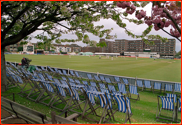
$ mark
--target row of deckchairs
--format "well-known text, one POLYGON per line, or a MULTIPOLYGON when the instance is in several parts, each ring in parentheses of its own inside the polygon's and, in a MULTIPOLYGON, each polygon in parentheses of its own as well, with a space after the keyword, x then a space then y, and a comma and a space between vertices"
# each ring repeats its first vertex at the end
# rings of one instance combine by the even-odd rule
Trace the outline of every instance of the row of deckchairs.
MULTIPOLYGON (((39 72, 40 73, 36 73, 36 72, 30 77, 34 78, 29 81, 30 86, 32 86, 32 88, 27 95, 26 98, 30 99, 34 101, 42 103, 51 107, 53 108, 57 107, 56 108, 63 112, 70 111, 76 107, 80 107, 79 110, 83 113, 81 113, 83 118, 87 117, 86 113, 89 113, 89 110, 86 108, 84 108, 84 113, 83 112, 80 106, 78 91, 79 88, 77 83, 77 87, 74 87, 74 84, 70 84, 69 82, 63 80, 59 80, 56 82, 48 81, 45 80, 50 80, 49 76, 50 75, 45 73, 44 75, 39 72), (69 94, 70 92, 70 98, 67 99, 69 100, 64 99, 68 96, 63 96, 68 92, 69 94), (64 103, 65 105, 65 107, 60 110, 60 107, 57 106, 64 103), (67 90, 67 92, 65 92, 63 91, 67 90)), ((114 115, 111 110, 111 107, 110 110, 110 114, 112 114, 112 118, 109 115, 108 107, 106 99, 101 98, 101 95, 98 95, 98 99, 100 96, 100 107, 103 108, 103 113, 100 117, 100 120, 97 122, 100 123, 107 122, 107 121, 113 119, 114 121, 114 115), (107 116, 109 116, 107 119, 106 121, 106 115, 107 116)), ((122 105, 125 105, 126 107, 121 109, 118 108, 118 111, 123 112, 125 112, 127 115, 126 122, 128 119, 131 123, 129 115, 130 117, 131 113, 131 110, 130 112, 127 110, 127 106, 128 106, 126 102, 128 102, 127 99, 124 98, 124 96, 119 97, 122 99, 125 99, 125 101, 123 101, 122 105)), ((96 91, 93 91, 83 84, 81 84, 83 89, 81 90, 83 94, 85 97, 85 100, 84 101, 90 102, 90 100, 86 99, 88 96, 89 98, 88 93, 89 91, 92 92, 92 93, 96 91), (87 94, 84 94, 84 92, 87 93, 87 94)), ((24 87, 21 87, 21 94, 25 93, 26 89, 25 91, 24 87)), ((85 102, 85 107, 89 106, 85 102)), ((90 104, 89 109, 93 107, 90 104)), ((102 93, 102 97, 103 96, 106 94, 102 93)), ((18 77, 18 74, 14 74, 14 76, 17 75, 18 77)), ((54 81, 56 81, 57 80, 53 78, 54 81)), ((119 107, 121 108, 121 106, 117 106, 119 107)), ((20 83, 23 84, 25 83, 20 83)))
POLYGON ((181 119, 178 119, 178 112, 181 112, 181 95, 177 96, 176 94, 167 93, 166 96, 157 96, 158 104, 157 108, 156 117, 157 121, 169 123, 174 122, 181 122, 181 119), (166 112, 171 112, 171 114, 170 115, 166 112))

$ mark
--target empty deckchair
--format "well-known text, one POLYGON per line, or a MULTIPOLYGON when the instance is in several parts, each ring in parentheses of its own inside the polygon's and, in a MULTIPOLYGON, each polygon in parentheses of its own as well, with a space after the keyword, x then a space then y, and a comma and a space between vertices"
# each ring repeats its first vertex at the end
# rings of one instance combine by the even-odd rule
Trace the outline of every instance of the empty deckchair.
POLYGON ((130 117, 133 115, 131 111, 131 106, 129 98, 122 95, 118 95, 116 94, 112 96, 115 98, 115 99, 117 103, 118 107, 118 111, 121 112, 126 113, 125 122, 124 122, 125 124, 128 120, 131 125, 131 122, 130 117))
POLYGON ((124 78, 122 78, 123 82, 127 85, 129 84, 128 79, 124 78))
POLYGON ((40 72, 43 71, 36 66, 35 69, 36 67, 36 71, 40 72))
POLYGON ((68 80, 71 82, 75 82, 73 79, 68 77, 68 80))
POLYGON ((115 76, 114 77, 114 78, 117 83, 121 83, 120 78, 115 76))
POLYGON ((76 76, 74 72, 72 71, 74 70, 69 70, 71 76, 75 77, 76 76))
POLYGON ((137 86, 131 85, 129 85, 129 90, 128 95, 130 99, 133 99, 137 101, 138 100, 140 100, 140 98, 137 88, 137 86), (136 99, 131 97, 131 94, 137 95, 137 98, 136 99))
POLYGON ((152 92, 152 87, 150 81, 146 80, 144 80, 144 88, 146 89, 147 88, 151 89, 152 92))
POLYGON ((173 85, 171 84, 165 84, 164 92, 165 90, 165 92, 168 91, 169 93, 169 91, 173 93, 173 85))
POLYGON ((53 80, 52 76, 47 73, 45 73, 45 74, 48 79, 48 80, 53 81, 53 80))
POLYGON ((70 76, 69 71, 67 74, 66 70, 62 69, 64 75, 66 76, 70 76))
POLYGON ((104 76, 100 75, 100 80, 101 78, 102 82, 105 82, 105 80, 104 76))
POLYGON ((62 76, 63 74, 60 69, 59 71, 58 69, 57 73, 62 76))
POLYGON ((82 83, 87 86, 88 86, 88 82, 83 80, 82 79, 82 83))
POLYGON ((118 88, 120 93, 121 92, 123 94, 127 94, 126 87, 125 89, 125 84, 118 83, 118 88))
POLYGON ((105 77, 105 81, 108 83, 112 83, 110 79, 111 78, 105 77))
POLYGON ((62 76, 62 78, 61 76, 62 80, 67 81, 67 79, 66 78, 62 76))
POLYGON ((82 83, 78 80, 76 79, 75 79, 75 83, 80 84, 82 83))
POLYGON ((57 72, 55 71, 49 66, 47 66, 47 67, 50 73, 51 71, 52 74, 55 73, 57 72))
POLYGON ((95 80, 97 81, 101 81, 99 77, 96 75, 94 75, 95 80))
POLYGON ((47 71, 47 69, 45 67, 41 66, 42 71, 47 71))
POLYGON ((169 97, 174 97, 174 101, 176 104, 177 100, 177 95, 176 94, 166 93, 166 96, 169 97))
POLYGON ((96 83, 91 81, 90 84, 92 86, 97 87, 96 83))
POLYGON ((181 84, 179 83, 175 83, 174 90, 176 92, 180 92, 181 94, 181 84))
POLYGON ((159 90, 160 90, 160 94, 161 92, 161 88, 162 90, 161 83, 155 82, 154 83, 153 91, 154 93, 154 89, 159 90))
POLYGON ((101 83, 99 83, 100 90, 101 89, 106 89, 105 84, 101 83))
POLYGON ((89 80, 93 80, 92 75, 87 73, 87 76, 89 80))
POLYGON ((158 96, 157 99, 158 99, 158 103, 157 108, 156 117, 157 121, 167 122, 171 121, 169 122, 175 121, 175 112, 174 101, 174 97, 160 96, 158 96), (166 113, 166 112, 162 114, 162 112, 163 110, 172 111, 172 117, 167 115, 169 113, 166 113), (164 120, 166 121, 161 121, 164 120), (161 102, 161 106, 160 103, 161 102), (162 100, 160 101, 159 100, 162 100))
POLYGON ((82 78, 76 70, 75 73, 75 74, 78 79, 82 79, 82 78))
POLYGON ((109 88, 110 93, 122 95, 123 94, 118 91, 116 91, 115 86, 111 85, 108 85, 108 90, 109 88))
POLYGON ((108 121, 109 120, 115 120, 114 117, 113 113, 112 112, 112 105, 111 100, 106 97, 108 96, 101 92, 85 91, 84 91, 84 93, 86 100, 82 115, 82 117, 100 124, 100 123, 104 123, 108 121), (97 95, 99 98, 100 104, 98 107, 95 102, 94 95, 97 95), (102 114, 100 115, 99 116, 97 112, 96 111, 97 109, 101 109, 100 108, 104 109, 102 110, 102 114), (89 117, 89 114, 93 114, 95 117, 99 117, 99 120, 94 119, 94 117, 89 117), (91 110, 88 110, 89 109, 91 110))
POLYGON ((181 112, 181 96, 178 98, 177 99, 176 112, 176 120, 177 122, 181 122, 181 119, 178 119, 178 112, 182 113, 181 112))
POLYGON ((141 88, 142 88, 142 92, 143 90, 143 84, 142 80, 137 80, 137 86, 141 88))

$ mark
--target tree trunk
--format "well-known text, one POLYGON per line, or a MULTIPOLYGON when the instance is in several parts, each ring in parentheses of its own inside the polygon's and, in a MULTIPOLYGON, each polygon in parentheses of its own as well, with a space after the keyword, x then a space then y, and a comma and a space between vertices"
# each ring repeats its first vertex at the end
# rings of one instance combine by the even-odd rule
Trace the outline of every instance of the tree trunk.
POLYGON ((6 48, 1 48, 1 92, 5 92, 6 90, 7 81, 6 76, 6 69, 5 60, 4 49, 6 48))

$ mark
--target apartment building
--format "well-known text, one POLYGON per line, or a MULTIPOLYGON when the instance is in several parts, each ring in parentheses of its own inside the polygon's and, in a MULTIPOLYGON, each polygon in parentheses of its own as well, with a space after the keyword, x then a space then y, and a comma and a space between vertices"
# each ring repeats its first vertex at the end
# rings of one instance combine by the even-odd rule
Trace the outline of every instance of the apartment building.
POLYGON ((107 45, 107 47, 105 47, 101 48, 99 52, 108 53, 116 53, 133 52, 146 52, 144 51, 156 52, 162 56, 174 56, 175 54, 175 50, 176 40, 174 39, 168 39, 168 42, 163 42, 159 40, 153 40, 154 42, 154 44, 150 44, 143 42, 145 41, 139 40, 131 40, 119 39, 115 39, 115 41, 106 40, 104 39, 100 39, 100 42, 105 42, 107 45))

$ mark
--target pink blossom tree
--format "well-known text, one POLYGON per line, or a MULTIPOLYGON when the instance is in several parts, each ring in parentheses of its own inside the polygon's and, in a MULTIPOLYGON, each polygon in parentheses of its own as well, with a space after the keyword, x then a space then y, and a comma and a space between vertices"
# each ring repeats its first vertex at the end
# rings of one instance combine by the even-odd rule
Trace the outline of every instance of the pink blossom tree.
MULTIPOLYGON (((159 39, 163 38, 158 35, 147 35, 151 30, 154 26, 154 28, 156 31, 161 30, 173 37, 174 37, 180 41, 181 43, 181 1, 143 1, 139 2, 135 1, 118 1, 117 3, 117 7, 124 9, 125 9, 125 12, 122 14, 126 17, 124 18, 127 19, 131 22, 131 21, 137 24, 141 24, 144 23, 148 25, 148 28, 141 34, 143 35, 136 35, 132 33, 127 29, 125 27, 126 32, 128 35, 133 37, 134 38, 141 38, 145 40, 146 36, 149 39, 159 39), (152 3, 151 14, 150 16, 147 16, 145 11, 141 9, 142 10, 136 10, 137 7, 145 7, 145 6, 150 3, 152 3), (135 14, 135 17, 138 19, 136 20, 127 18, 128 14, 133 15, 131 14, 135 14), (170 31, 168 31, 165 29, 164 28, 166 27, 170 27, 170 31)), ((167 39, 162 39, 165 40, 167 39)))

